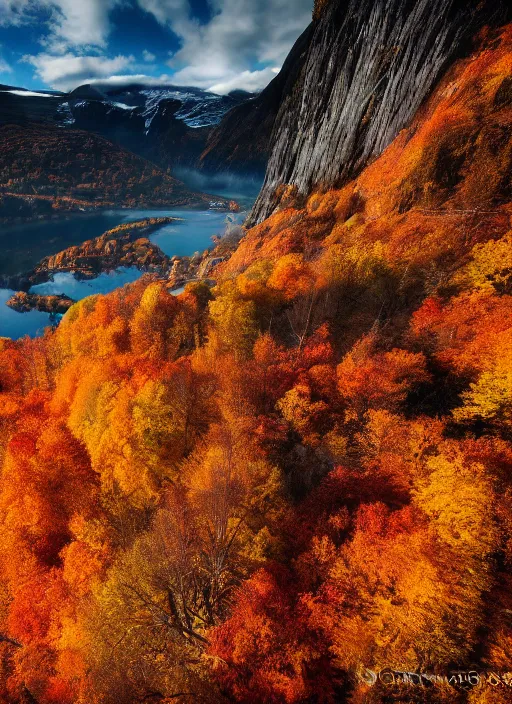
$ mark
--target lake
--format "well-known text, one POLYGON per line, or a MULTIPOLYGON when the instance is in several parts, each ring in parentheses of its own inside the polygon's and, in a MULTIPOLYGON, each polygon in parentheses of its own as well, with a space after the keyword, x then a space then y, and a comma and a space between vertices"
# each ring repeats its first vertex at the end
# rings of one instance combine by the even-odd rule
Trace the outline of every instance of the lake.
MULTIPOLYGON (((0 230, 0 274, 13 274, 30 269, 47 255, 54 254, 68 247, 96 237, 119 224, 149 217, 170 216, 183 220, 165 225, 152 234, 150 238, 168 256, 191 256, 197 251, 202 252, 212 245, 211 236, 224 233, 227 212, 211 210, 175 210, 112 210, 92 215, 73 215, 57 221, 46 221, 6 227, 0 230)), ((84 281, 77 281, 72 274, 65 273, 55 274, 54 280, 32 287, 31 292, 43 294, 65 294, 76 300, 98 293, 107 293, 140 277, 142 273, 135 268, 124 269, 102 274, 95 279, 84 281)), ((25 335, 38 336, 51 322, 49 314, 36 311, 21 313, 12 310, 4 304, 14 292, 0 288, 0 337, 9 337, 17 339, 25 335)), ((238 222, 243 221, 245 215, 237 215, 238 222)))

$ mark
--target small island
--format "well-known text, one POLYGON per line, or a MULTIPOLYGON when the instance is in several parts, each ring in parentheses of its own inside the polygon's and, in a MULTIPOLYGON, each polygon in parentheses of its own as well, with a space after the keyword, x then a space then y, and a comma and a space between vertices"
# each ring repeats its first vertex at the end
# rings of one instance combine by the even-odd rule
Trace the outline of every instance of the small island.
POLYGON ((64 294, 56 295, 45 295, 33 294, 20 291, 12 295, 6 303, 10 308, 18 312, 23 313, 35 310, 52 314, 64 314, 76 302, 72 299, 64 294))
POLYGON ((97 237, 86 241, 79 245, 69 247, 56 254, 45 257, 30 271, 19 274, 0 277, 0 287, 28 293, 32 286, 50 281, 56 273, 73 273, 77 279, 92 279, 104 272, 109 272, 121 267, 136 267, 142 271, 159 273, 164 272, 169 268, 170 260, 159 247, 150 242, 149 237, 153 232, 166 224, 179 221, 180 218, 166 217, 145 218, 145 219, 121 224, 97 237))

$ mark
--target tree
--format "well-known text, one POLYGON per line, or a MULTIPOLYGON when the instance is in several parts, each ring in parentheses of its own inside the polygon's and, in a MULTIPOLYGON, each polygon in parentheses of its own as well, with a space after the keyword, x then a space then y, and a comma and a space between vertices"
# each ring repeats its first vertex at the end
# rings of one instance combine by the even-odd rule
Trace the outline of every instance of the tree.
POLYGON ((237 593, 231 618, 212 632, 209 652, 219 660, 214 674, 220 683, 236 701, 258 704, 290 704, 303 701, 312 696, 319 702, 334 702, 341 689, 341 674, 334 672, 330 666, 325 646, 314 632, 308 628, 307 613, 294 594, 292 577, 283 568, 276 565, 270 565, 264 570, 258 571, 237 593))
POLYGON ((341 394, 350 404, 360 421, 369 409, 385 409, 392 412, 399 409, 412 389, 419 384, 431 380, 426 368, 426 359, 422 353, 412 353, 406 350, 394 349, 389 352, 374 351, 375 339, 371 334, 361 339, 344 358, 338 367, 338 387, 341 394))

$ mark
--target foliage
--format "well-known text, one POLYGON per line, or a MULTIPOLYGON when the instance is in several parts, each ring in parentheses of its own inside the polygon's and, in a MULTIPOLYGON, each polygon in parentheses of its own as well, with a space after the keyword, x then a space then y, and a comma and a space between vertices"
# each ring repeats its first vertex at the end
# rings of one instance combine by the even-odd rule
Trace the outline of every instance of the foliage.
POLYGON ((370 687, 357 676, 363 668, 442 673, 475 667, 506 673, 512 656, 512 540, 512 297, 510 289, 510 206, 505 179, 509 141, 491 154, 485 138, 511 122, 506 86, 512 56, 510 27, 456 66, 423 108, 412 129, 401 134, 384 154, 343 190, 312 194, 301 211, 288 207, 246 234, 233 256, 217 268, 215 287, 196 282, 172 297, 163 281, 148 277, 105 296, 93 296, 71 307, 58 328, 35 340, 0 340, 0 700, 10 704, 127 704, 180 701, 287 704, 421 702, 510 702, 508 691, 370 687))

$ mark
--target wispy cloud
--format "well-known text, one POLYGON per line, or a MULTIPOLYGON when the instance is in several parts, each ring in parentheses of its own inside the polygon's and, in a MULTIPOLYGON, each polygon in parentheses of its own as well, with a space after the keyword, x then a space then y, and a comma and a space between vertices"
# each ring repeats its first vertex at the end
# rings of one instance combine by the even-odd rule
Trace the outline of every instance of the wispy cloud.
POLYGON ((169 61, 169 66, 176 71, 172 80, 179 85, 194 85, 224 93, 235 88, 260 89, 273 77, 272 68, 281 66, 293 43, 311 20, 312 0, 214 0, 210 0, 213 12, 212 19, 206 25, 201 25, 190 16, 189 0, 138 0, 140 7, 153 14, 158 21, 171 27, 182 40, 183 46, 169 61), (254 65, 262 65, 255 71, 254 65))
POLYGON ((65 91, 72 89, 78 85, 92 82, 96 79, 107 78, 128 68, 134 63, 134 57, 120 55, 113 58, 108 58, 104 56, 77 56, 69 53, 62 56, 57 56, 43 53, 35 56, 27 56, 23 58, 35 67, 37 73, 43 82, 57 89, 65 91))
POLYGON ((154 62, 156 58, 155 54, 154 54, 147 50, 143 50, 143 60, 149 63, 154 62))
POLYGON ((12 73, 13 70, 11 66, 1 57, 0 58, 0 73, 12 73))
POLYGON ((43 38, 43 42, 47 50, 57 53, 62 53, 71 48, 90 45, 104 47, 110 30, 110 12, 122 0, 0 0, 0 25, 17 25, 33 22, 36 18, 41 22, 41 10, 45 11, 45 23, 47 30, 43 38))
POLYGON ((229 80, 212 85, 209 89, 212 92, 224 95, 234 90, 241 89, 250 92, 257 92, 263 89, 280 71, 279 67, 272 67, 257 71, 244 71, 238 74, 229 80))

